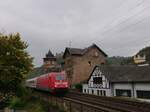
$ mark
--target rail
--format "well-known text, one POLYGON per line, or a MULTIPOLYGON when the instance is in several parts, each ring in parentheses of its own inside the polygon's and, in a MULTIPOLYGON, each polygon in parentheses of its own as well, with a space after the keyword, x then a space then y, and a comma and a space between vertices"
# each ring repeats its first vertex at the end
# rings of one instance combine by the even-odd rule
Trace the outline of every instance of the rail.
POLYGON ((69 91, 65 96, 61 97, 54 96, 47 93, 36 92, 37 97, 49 102, 53 103, 61 108, 62 108, 68 112, 150 112, 150 105, 149 103, 145 103, 134 101, 127 100, 116 98, 102 97, 91 95, 81 93, 77 92, 69 91))

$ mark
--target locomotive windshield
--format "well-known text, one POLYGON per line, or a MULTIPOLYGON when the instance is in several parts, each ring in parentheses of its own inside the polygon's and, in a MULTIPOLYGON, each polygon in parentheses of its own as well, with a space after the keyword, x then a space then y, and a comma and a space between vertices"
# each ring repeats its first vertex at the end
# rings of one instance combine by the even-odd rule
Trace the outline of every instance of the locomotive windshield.
POLYGON ((60 74, 57 74, 56 76, 56 80, 65 80, 65 79, 64 75, 60 74))

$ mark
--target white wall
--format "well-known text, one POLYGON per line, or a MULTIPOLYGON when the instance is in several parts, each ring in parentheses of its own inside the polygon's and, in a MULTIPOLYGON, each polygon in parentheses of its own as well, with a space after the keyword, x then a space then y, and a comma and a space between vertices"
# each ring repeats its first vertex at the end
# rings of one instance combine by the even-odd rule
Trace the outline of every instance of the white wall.
POLYGON ((116 95, 116 91, 114 90, 118 89, 127 90, 131 90, 131 95, 133 98, 137 98, 136 90, 137 92, 137 90, 150 91, 150 83, 115 83, 114 85, 113 83, 113 88, 111 88, 114 94, 115 97, 116 95))
MULTIPOLYGON (((97 90, 107 91, 106 92, 106 96, 116 96, 116 91, 115 91, 116 89, 127 90, 131 90, 131 97, 136 98, 137 98, 136 90, 137 92, 137 90, 150 91, 150 83, 114 83, 116 84, 112 84, 110 87, 110 89, 96 88, 89 88, 88 84, 83 84, 83 93, 90 94, 92 94, 92 90, 94 90, 94 95, 97 95, 97 90), (84 89, 86 89, 86 92, 84 92, 84 89)), ((145 101, 150 101, 150 99, 141 99, 145 101)))
POLYGON ((131 95, 133 98, 133 94, 132 87, 131 83, 114 83, 113 86, 113 90, 112 90, 115 97, 116 95, 116 89, 127 90, 131 90, 131 95))
POLYGON ((83 84, 82 88, 83 86, 83 88, 82 92, 88 94, 92 94, 92 90, 93 90, 94 94, 93 92, 94 95, 98 95, 97 90, 102 91, 102 95, 100 93, 100 96, 105 96, 104 95, 104 90, 106 95, 107 96, 111 96, 111 90, 110 89, 106 89, 96 88, 89 88, 88 84, 83 84), (85 91, 86 88, 86 93, 85 91))

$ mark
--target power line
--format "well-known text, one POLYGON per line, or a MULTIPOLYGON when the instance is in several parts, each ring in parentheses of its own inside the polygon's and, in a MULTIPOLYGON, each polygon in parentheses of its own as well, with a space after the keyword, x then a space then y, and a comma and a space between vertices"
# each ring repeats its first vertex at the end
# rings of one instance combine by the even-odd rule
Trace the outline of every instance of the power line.
MULTIPOLYGON (((117 9, 119 10, 124 4, 128 3, 128 1, 127 0, 121 4, 117 9)), ((108 26, 113 22, 110 22, 102 28, 100 29, 108 29, 107 26, 108 26)), ((114 19, 115 21, 118 17, 114 19)), ((91 41, 93 40, 92 38, 91 41)), ((129 1, 130 1, 131 0, 129 0, 129 1)), ((96 36, 96 38, 97 38, 97 37, 96 36)))
MULTIPOLYGON (((110 22, 101 29, 107 29, 107 26, 111 24, 112 22, 113 21, 110 22)), ((123 2, 122 5, 120 5, 117 9, 119 10, 121 7, 122 6, 126 3, 128 2, 123 2)), ((116 20, 118 18, 113 19, 116 20)), ((110 16, 112 16, 111 14, 110 16)))
POLYGON ((126 27, 125 27, 120 30, 119 31, 120 34, 122 32, 129 27, 132 28, 129 26, 133 26, 131 27, 138 25, 136 24, 140 24, 144 22, 143 20, 144 20, 149 17, 150 17, 150 16, 146 17, 140 20, 135 23, 131 24, 126 27))
MULTIPOLYGON (((115 26, 120 25, 133 18, 132 17, 136 17, 136 15, 139 15, 139 13, 141 13, 150 7, 150 6, 146 7, 139 12, 131 16, 128 18, 127 19, 120 23, 115 26)), ((142 20, 146 18, 143 18, 142 20, 139 21, 130 25, 134 25, 135 26, 136 24, 139 24, 143 22, 142 20), (141 21, 141 22, 140 21, 141 21)), ((135 6, 138 7, 143 4, 142 3, 144 3, 144 0, 140 3, 138 5, 135 6)), ((109 30, 111 30, 111 29, 107 30, 107 32, 105 31, 107 34, 109 34, 109 30)), ((125 27, 125 29, 129 27, 125 27)), ((134 9, 136 9, 134 8, 134 9)), ((149 16, 148 17, 149 17, 149 16)), ((146 17, 147 18, 147 17, 146 17)), ((119 34, 119 33, 118 34, 119 34)), ((104 35, 103 36, 104 36, 104 35)))
MULTIPOLYGON (((125 21, 121 22, 118 24, 114 26, 110 29, 107 30, 102 33, 103 34, 107 33, 108 35, 108 31, 112 30, 113 28, 120 25, 125 23, 131 19, 131 18, 136 16, 137 15, 138 15, 147 9, 150 8, 150 5, 149 7, 145 7, 144 9, 137 13, 124 20, 125 21)), ((141 2, 138 6, 139 7, 141 5, 143 5, 141 4, 145 1, 141 2)), ((135 8, 134 7, 134 9, 135 9, 135 8)))
MULTIPOLYGON (((143 5, 141 4, 145 2, 143 0, 142 2, 136 5, 136 7, 132 8, 132 10, 135 9, 141 5, 143 5)), ((125 20, 123 22, 125 22, 133 16, 134 15, 131 16, 125 20)), ((116 26, 121 24, 123 23, 121 22, 118 24, 114 26, 116 26)), ((112 29, 113 28, 107 30, 107 31, 112 29)), ((115 22, 114 20, 113 24, 115 22)), ((105 33, 104 31, 103 33, 105 33)), ((122 17, 121 16, 121 18, 122 18, 122 17)), ((123 16, 123 18, 124 18, 124 17, 123 16)))

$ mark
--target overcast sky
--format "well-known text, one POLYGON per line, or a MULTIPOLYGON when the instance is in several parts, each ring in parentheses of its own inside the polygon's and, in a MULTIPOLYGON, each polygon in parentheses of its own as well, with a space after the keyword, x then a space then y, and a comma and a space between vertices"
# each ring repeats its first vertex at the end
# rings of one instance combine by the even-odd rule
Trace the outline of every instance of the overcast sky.
POLYGON ((65 47, 68 47, 71 41, 71 47, 84 48, 89 46, 94 42, 110 56, 131 56, 138 52, 142 48, 150 45, 150 0, 0 0, 0 32, 10 33, 19 32, 23 38, 29 45, 28 51, 35 58, 34 63, 36 66, 40 66, 42 63, 42 59, 45 55, 45 54, 50 48, 53 53, 64 51, 65 47))

